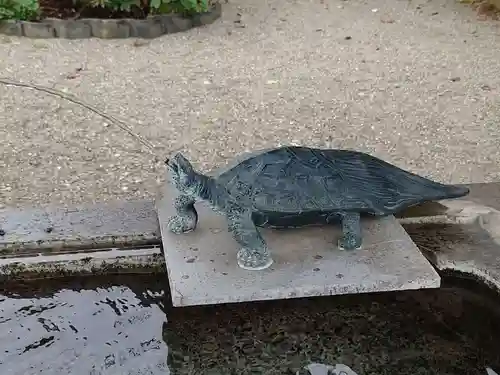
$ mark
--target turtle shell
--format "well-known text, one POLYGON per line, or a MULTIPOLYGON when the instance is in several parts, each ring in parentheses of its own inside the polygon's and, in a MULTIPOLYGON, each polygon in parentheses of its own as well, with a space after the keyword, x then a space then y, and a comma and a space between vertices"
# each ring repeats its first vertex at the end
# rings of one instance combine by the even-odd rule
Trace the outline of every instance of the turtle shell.
POLYGON ((347 211, 383 215, 392 214, 405 208, 426 201, 460 197, 468 194, 469 190, 465 187, 453 185, 444 185, 406 171, 377 158, 358 151, 285 146, 280 148, 264 150, 239 157, 234 164, 218 172, 214 177, 235 197, 243 204, 250 206, 255 210, 263 212, 276 212, 294 214, 305 212, 324 212, 347 211))

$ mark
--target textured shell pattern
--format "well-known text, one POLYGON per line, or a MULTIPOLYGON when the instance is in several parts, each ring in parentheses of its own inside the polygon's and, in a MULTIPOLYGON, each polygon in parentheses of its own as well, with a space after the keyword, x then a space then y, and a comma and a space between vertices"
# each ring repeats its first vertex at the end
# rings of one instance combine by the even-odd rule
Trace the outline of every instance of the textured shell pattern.
POLYGON ((302 147, 283 147, 246 155, 238 159, 238 164, 234 165, 218 174, 218 181, 225 186, 227 190, 243 204, 252 206, 256 209, 263 211, 285 212, 292 213, 308 211, 355 211, 381 215, 393 213, 403 208, 428 200, 449 198, 460 193, 455 186, 443 185, 403 170, 379 159, 361 152, 344 150, 325 150, 302 147))

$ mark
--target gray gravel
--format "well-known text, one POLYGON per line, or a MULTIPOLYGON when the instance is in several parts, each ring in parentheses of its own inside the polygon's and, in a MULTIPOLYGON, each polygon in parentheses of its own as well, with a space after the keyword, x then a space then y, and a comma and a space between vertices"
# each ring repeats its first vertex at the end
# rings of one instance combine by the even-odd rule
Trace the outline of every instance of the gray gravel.
MULTIPOLYGON (((223 19, 209 26, 149 41, 123 40, 34 40, 0 36, 0 76, 48 86, 67 91, 105 111, 130 123, 135 131, 156 145, 155 153, 162 159, 173 150, 181 149, 204 170, 219 166, 240 152, 289 143, 364 150, 410 170, 446 182, 480 182, 500 179, 500 131, 498 123, 500 103, 500 21, 480 21, 472 9, 453 0, 414 1, 382 0, 376 2, 359 0, 337 1, 231 0, 224 7, 223 19)), ((131 136, 87 110, 66 101, 28 89, 0 86, 0 132, 3 144, 0 150, 0 205, 19 206, 46 204, 69 204, 156 196, 164 176, 163 165, 131 136)))

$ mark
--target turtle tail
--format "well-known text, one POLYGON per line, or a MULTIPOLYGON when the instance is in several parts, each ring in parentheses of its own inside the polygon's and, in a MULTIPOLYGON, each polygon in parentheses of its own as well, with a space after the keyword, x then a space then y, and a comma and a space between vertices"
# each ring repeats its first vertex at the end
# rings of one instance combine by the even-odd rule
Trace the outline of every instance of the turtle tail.
POLYGON ((424 179, 421 187, 425 187, 426 191, 426 200, 438 200, 459 198, 469 194, 469 188, 463 185, 448 185, 440 183, 430 180, 424 179))
POLYGON ((446 199, 459 198, 465 196, 469 194, 470 190, 469 188, 463 185, 442 185, 443 195, 444 196, 440 199, 446 199))

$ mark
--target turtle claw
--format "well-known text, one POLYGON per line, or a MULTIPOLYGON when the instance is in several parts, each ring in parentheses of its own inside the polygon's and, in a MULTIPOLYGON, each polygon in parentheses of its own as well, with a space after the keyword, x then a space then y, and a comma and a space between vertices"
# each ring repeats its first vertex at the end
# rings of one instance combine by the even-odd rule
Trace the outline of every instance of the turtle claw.
POLYGON ((340 250, 357 250, 361 249, 362 245, 362 241, 361 238, 351 233, 349 233, 341 237, 338 242, 338 246, 340 250))
POLYGON ((246 270, 251 270, 255 271, 267 269, 273 264, 273 260, 270 255, 268 251, 260 251, 252 250, 245 248, 243 248, 238 251, 237 258, 237 262, 239 267, 246 270))
POLYGON ((176 211, 177 215, 170 217, 167 222, 167 228, 172 232, 176 234, 186 233, 192 231, 196 228, 198 220, 198 215, 194 206, 194 200, 192 197, 185 195, 179 195, 174 202, 174 207, 176 211))
POLYGON ((176 234, 180 234, 190 232, 194 230, 196 226, 196 221, 188 217, 178 216, 173 216, 168 219, 167 226, 167 228, 172 232, 176 234))

